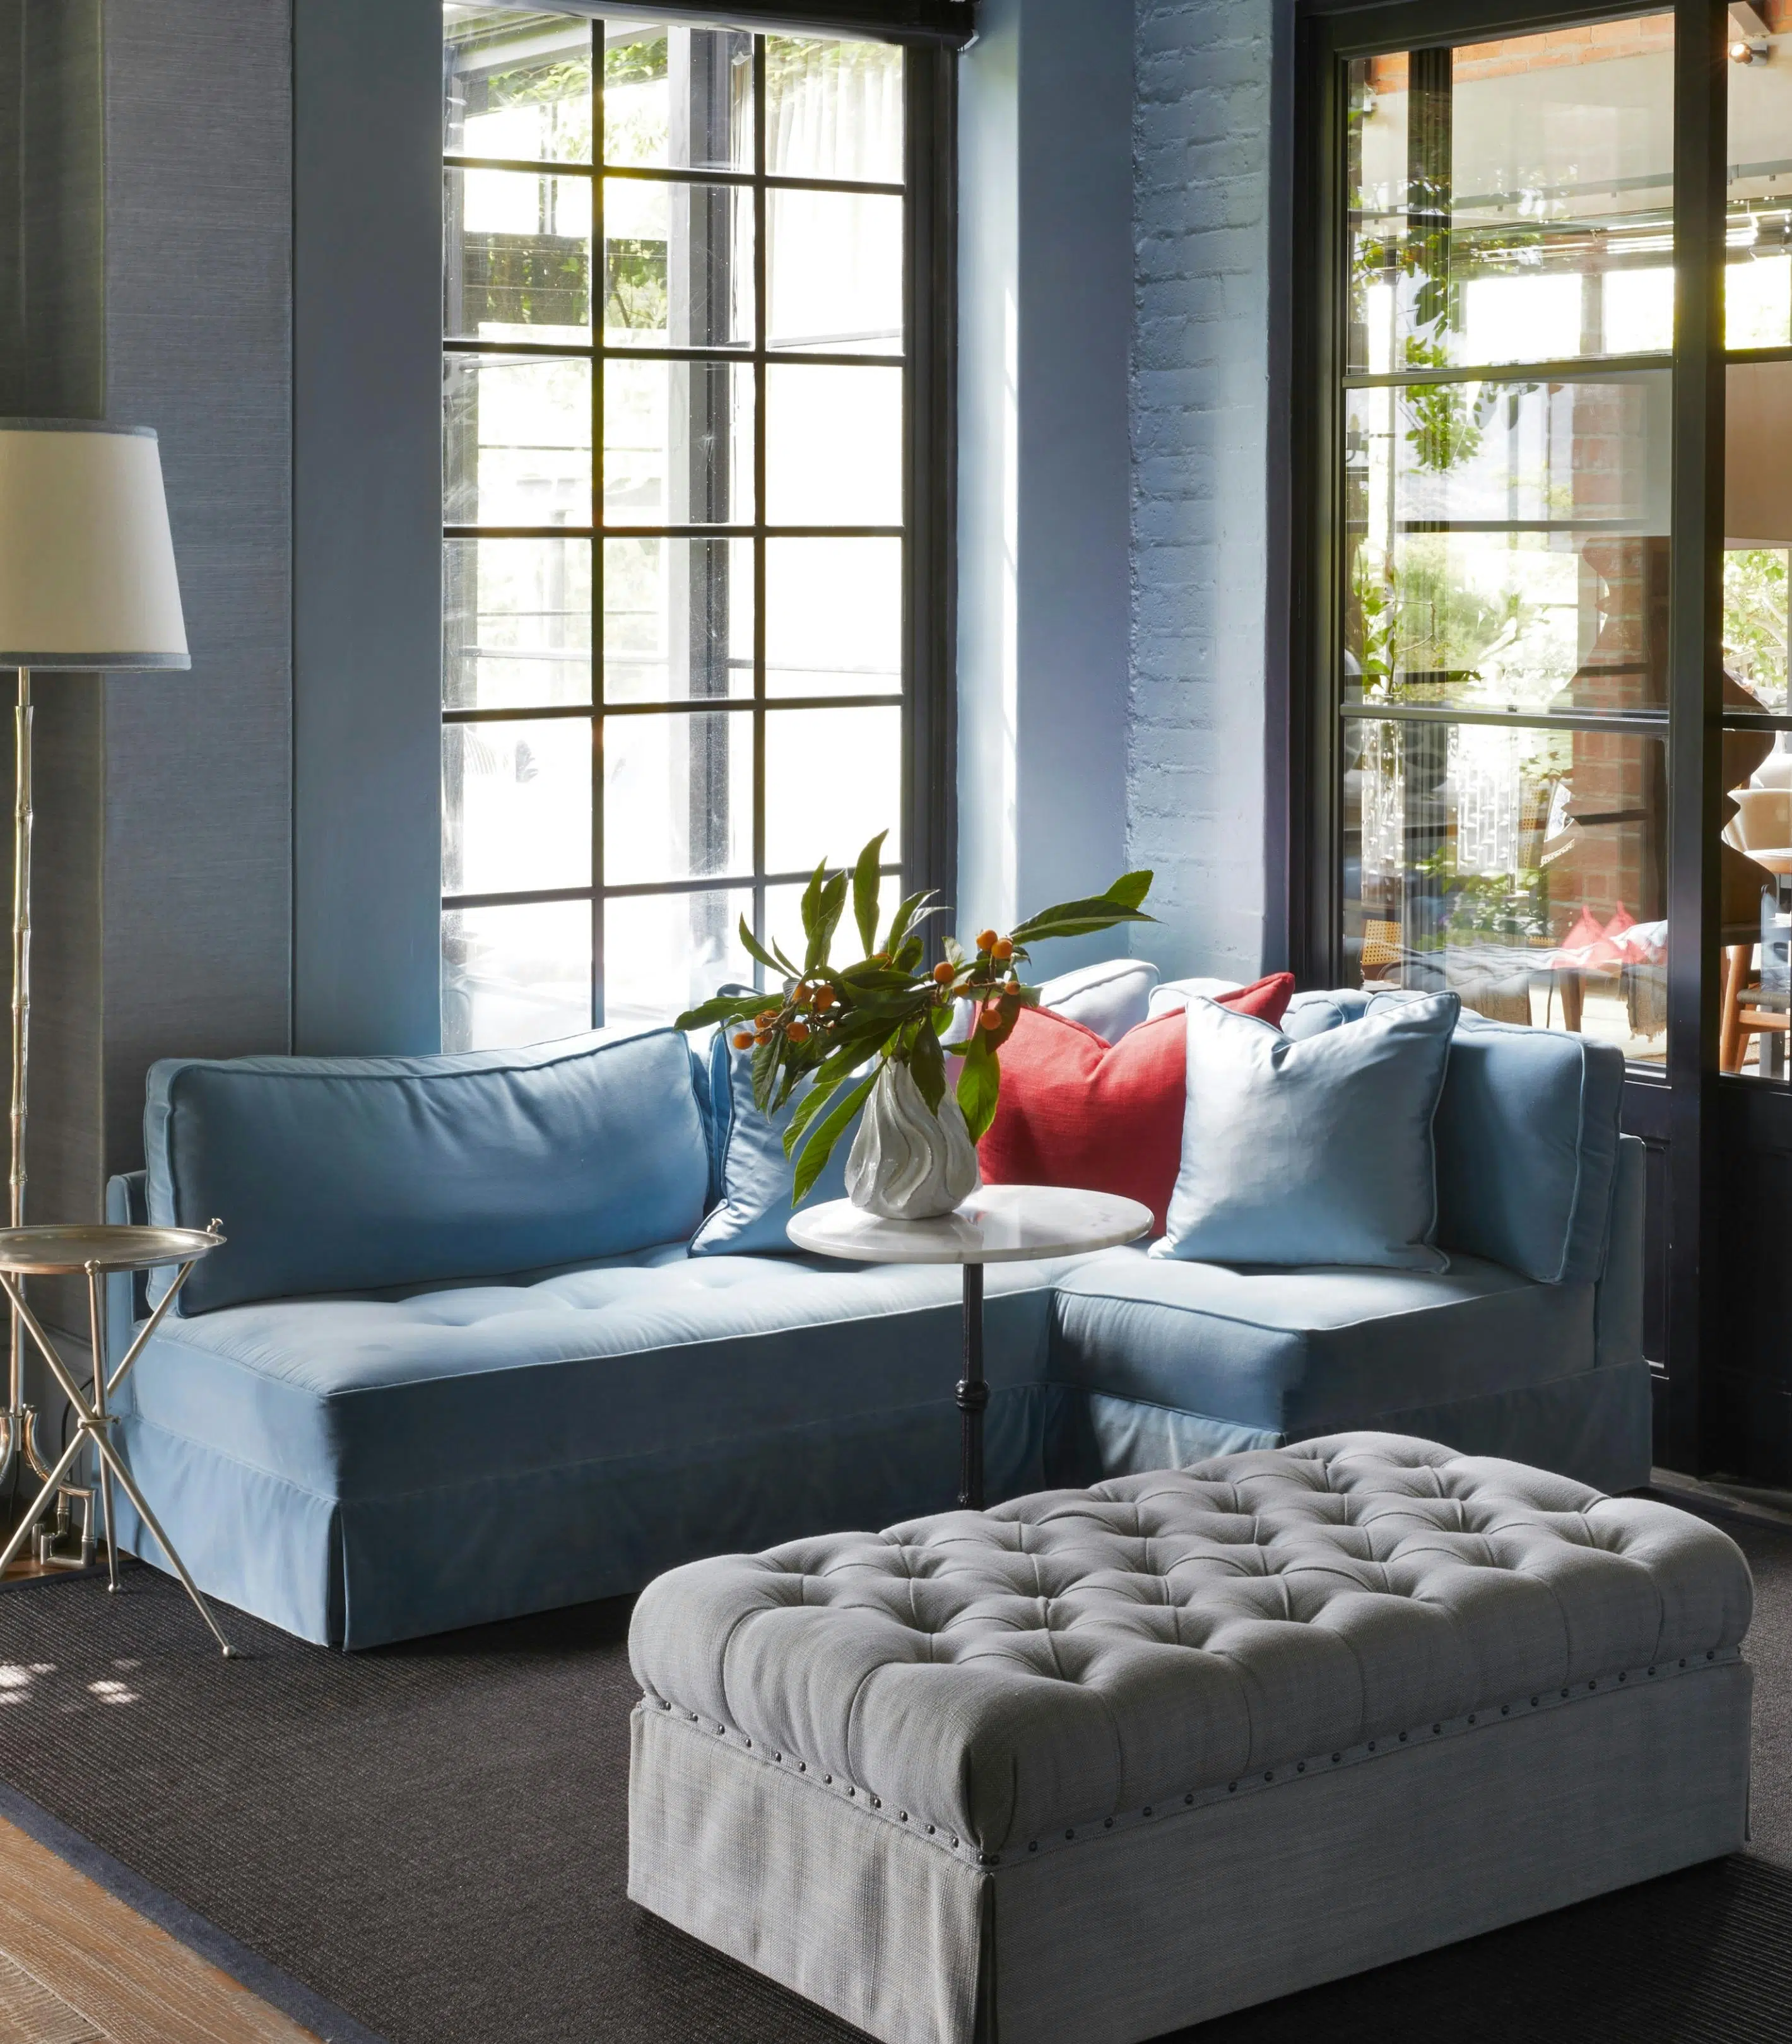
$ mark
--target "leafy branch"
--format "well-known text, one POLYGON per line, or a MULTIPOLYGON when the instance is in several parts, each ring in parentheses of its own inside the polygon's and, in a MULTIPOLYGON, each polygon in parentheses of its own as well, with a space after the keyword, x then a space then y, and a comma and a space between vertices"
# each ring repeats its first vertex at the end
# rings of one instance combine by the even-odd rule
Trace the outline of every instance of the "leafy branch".
POLYGON ((736 1050, 752 1051, 754 1098, 763 1112, 779 1112, 804 1079, 813 1081, 783 1136, 786 1156, 798 1156, 794 1197, 800 1203, 867 1097, 884 1062, 906 1064, 929 1108, 937 1114, 948 1085, 945 1039, 962 1007, 969 1012, 969 1031, 949 1051, 959 1062, 955 1095, 974 1142, 991 1125, 999 1097, 998 1054, 1025 1008, 1038 1005, 1039 990, 1021 978, 1034 944, 1094 933, 1125 923, 1152 921, 1141 907, 1153 879, 1148 870, 1124 875, 1100 895, 1057 905, 1024 920, 1008 936, 986 928, 968 946, 946 936, 940 962, 926 966, 925 924, 944 911, 930 892, 913 893, 897 904, 879 942, 882 882, 879 867, 886 832, 867 843, 851 871, 817 865, 801 897, 804 955, 799 964, 775 943, 761 944, 742 918, 740 942, 780 989, 774 999, 761 994, 719 996, 678 1018, 681 1030, 722 1025, 736 1050), (849 902, 863 956, 848 964, 836 965, 832 947, 849 902))

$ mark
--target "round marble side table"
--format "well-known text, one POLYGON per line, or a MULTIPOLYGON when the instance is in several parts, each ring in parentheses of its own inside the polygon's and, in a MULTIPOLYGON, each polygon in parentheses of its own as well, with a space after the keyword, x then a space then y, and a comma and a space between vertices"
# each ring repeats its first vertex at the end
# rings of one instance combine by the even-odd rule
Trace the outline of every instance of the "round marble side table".
POLYGON ((840 1200, 794 1214, 787 1224, 789 1238, 798 1247, 828 1257, 875 1263, 959 1264, 963 1269, 963 1376, 956 1389, 962 1417, 959 1506, 976 1511, 984 1508, 983 1417, 990 1395, 983 1374, 983 1266, 1091 1252, 1134 1241, 1152 1228, 1152 1211, 1139 1202, 1114 1195, 1071 1188, 1003 1185, 984 1187, 947 1216, 916 1223, 884 1220, 840 1200))

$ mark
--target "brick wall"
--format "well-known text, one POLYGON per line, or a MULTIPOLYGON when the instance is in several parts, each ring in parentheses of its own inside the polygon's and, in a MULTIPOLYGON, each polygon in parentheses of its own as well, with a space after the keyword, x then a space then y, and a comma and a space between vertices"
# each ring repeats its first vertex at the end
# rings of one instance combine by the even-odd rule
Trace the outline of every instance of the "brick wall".
POLYGON ((1264 943, 1264 574, 1271 183, 1271 0, 1136 0, 1135 152, 1136 325, 1132 372, 1133 567, 1128 775, 1129 862, 1157 872, 1153 905, 1163 927, 1139 930, 1133 947, 1171 974, 1208 971, 1248 978, 1258 970, 1264 943))

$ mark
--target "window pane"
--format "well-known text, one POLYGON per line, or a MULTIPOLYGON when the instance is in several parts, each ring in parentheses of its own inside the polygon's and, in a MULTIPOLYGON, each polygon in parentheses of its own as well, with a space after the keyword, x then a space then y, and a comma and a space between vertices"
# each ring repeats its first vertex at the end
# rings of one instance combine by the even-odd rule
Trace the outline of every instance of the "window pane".
POLYGON ((705 184, 671 184, 613 178, 605 180, 606 292, 605 340, 610 346, 748 347, 754 339, 753 203, 749 188, 705 184))
POLYGON ((521 1046, 580 1033, 591 1027, 592 910, 586 902, 573 902, 445 912, 442 928, 443 1047, 448 1051, 521 1046))
POLYGON ((450 338, 545 340, 581 344, 588 341, 591 188, 589 179, 548 177, 520 172, 449 169, 444 175, 444 333, 450 338))
MULTIPOLYGON (((1724 733, 1720 859, 1720 1065, 1724 1071, 1786 1083, 1792 1076, 1788 1051, 1792 1022, 1792 741, 1785 732, 1731 730, 1724 733)), ((1726 699, 1741 694, 1735 682, 1726 679, 1726 699)))
POLYGON ((500 6, 460 4, 444 4, 444 147, 448 153, 531 160, 590 163, 592 142, 591 33, 589 22, 563 14, 517 13, 500 6))
MULTIPOLYGON (((769 886, 766 891, 766 926, 768 941, 782 947, 786 955, 800 962, 806 948, 800 908, 805 884, 769 886)), ((859 955, 859 939, 849 909, 836 932, 833 951, 836 964, 850 962, 859 955)), ((883 874, 879 923, 885 927, 902 892, 899 875, 886 870, 883 874)))
POLYGON ((445 724, 443 730, 443 886, 444 893, 486 894, 589 886, 591 879, 591 726, 582 719, 445 724))
POLYGON ((678 713, 664 715, 628 715, 606 719, 605 727, 605 850, 606 883, 613 886, 648 884, 713 875, 750 874, 752 870, 753 720, 748 715, 678 713))
POLYGON ((891 44, 805 37, 768 36, 766 44, 767 171, 777 175, 897 183, 903 182, 904 125, 902 52, 891 44))
POLYGON ((605 367, 605 517, 613 525, 650 525, 750 523, 753 514, 753 382, 752 369, 726 363, 613 360, 605 367))
POLYGON ((751 696, 752 690, 754 580, 751 541, 643 539, 610 540, 605 544, 605 690, 609 703, 751 696))
POLYGON ((550 539, 452 540, 444 543, 443 675, 444 706, 452 709, 535 707, 586 702, 591 694, 591 595, 590 541, 550 539))
POLYGON ((902 521, 903 505, 902 448, 903 371, 894 368, 798 366, 779 363, 767 368, 767 492, 768 521, 775 524, 896 525, 902 521))
POLYGON ((722 984, 753 984, 753 965, 740 943, 736 930, 743 916, 752 923, 752 897, 747 889, 607 899, 605 906, 605 1024, 611 1029, 660 1026, 711 997, 722 984))
POLYGON ((652 167, 751 170, 753 164, 752 36, 738 29, 617 23, 608 28, 605 64, 605 158, 610 164, 652 167))
POLYGON ((1586 382, 1476 382, 1358 389, 1346 394, 1345 509, 1349 551, 1344 601, 1345 699, 1435 702, 1529 712, 1665 709, 1671 433, 1669 371, 1586 382))
POLYGON ((448 355, 444 364, 444 515, 447 524, 510 526, 589 525, 591 521, 591 370, 586 361, 448 355))
POLYGON ((1414 367, 1566 359, 1667 348, 1671 332, 1673 17, 1665 13, 1478 44, 1359 60, 1352 63, 1347 140, 1352 241, 1348 368, 1382 374, 1414 367))
POLYGON ((768 348, 899 355, 904 347, 904 201, 894 196, 773 190, 767 197, 768 348))
POLYGON ((866 842, 880 831, 889 831, 883 855, 890 863, 901 859, 901 710, 891 708, 773 711, 766 717, 767 870, 775 872, 807 871, 824 858, 834 866, 851 866, 866 842))
POLYGON ((1365 985, 1456 990, 1467 1006, 1494 1019, 1572 1030, 1620 1044, 1632 1058, 1661 1062, 1666 1049, 1666 747, 1661 740, 1621 734, 1352 720, 1345 725, 1344 848, 1345 953, 1365 985))
POLYGON ((767 544, 767 690, 772 696, 898 694, 902 686, 902 542, 894 539, 773 540, 767 544))
POLYGON ((1788 134, 1792 134, 1792 79, 1787 76, 1789 45, 1778 10, 1763 10, 1771 16, 1776 33, 1759 40, 1758 60, 1728 65, 1728 146, 1726 321, 1728 345, 1740 348, 1792 344, 1792 187, 1787 184, 1788 134))

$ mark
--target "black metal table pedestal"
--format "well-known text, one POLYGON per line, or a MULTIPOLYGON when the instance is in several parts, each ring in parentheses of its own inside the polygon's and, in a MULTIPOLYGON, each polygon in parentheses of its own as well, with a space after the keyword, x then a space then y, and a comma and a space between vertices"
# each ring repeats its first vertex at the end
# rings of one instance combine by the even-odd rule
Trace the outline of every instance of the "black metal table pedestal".
POLYGON ((963 1266, 963 1376, 956 1388, 956 1400, 961 1412, 961 1481, 958 1502, 960 1508, 981 1512, 984 1508, 983 1418, 990 1391, 984 1377, 984 1266, 967 1261, 963 1266))

